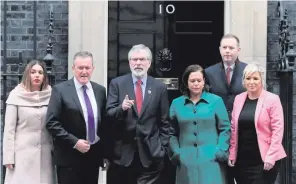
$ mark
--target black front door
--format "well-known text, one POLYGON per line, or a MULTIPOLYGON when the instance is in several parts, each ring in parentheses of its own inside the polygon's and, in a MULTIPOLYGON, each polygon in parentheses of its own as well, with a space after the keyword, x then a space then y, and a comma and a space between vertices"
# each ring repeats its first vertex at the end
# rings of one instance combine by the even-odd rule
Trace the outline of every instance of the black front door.
POLYGON ((192 64, 198 64, 205 68, 218 62, 220 62, 219 45, 220 40, 223 35, 224 23, 224 1, 218 1, 217 2, 211 1, 207 2, 199 1, 174 1, 170 2, 150 1, 120 1, 116 2, 109 2, 109 19, 108 66, 108 84, 111 79, 130 72, 128 61, 128 52, 134 44, 143 44, 149 47, 153 54, 153 59, 151 69, 149 74, 154 77, 162 80, 168 84, 169 95, 170 101, 182 94, 179 90, 180 79, 185 68, 192 64))

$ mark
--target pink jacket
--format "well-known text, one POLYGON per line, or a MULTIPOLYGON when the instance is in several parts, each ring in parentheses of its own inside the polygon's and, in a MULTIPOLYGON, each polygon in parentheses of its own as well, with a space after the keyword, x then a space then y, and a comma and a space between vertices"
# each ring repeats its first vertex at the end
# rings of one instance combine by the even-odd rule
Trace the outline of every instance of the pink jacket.
MULTIPOLYGON (((257 103, 255 114, 255 126, 257 134, 257 138, 261 156, 263 162, 267 162, 274 165, 276 161, 287 156, 282 145, 282 141, 284 129, 284 122, 282 105, 278 96, 272 93, 263 90, 261 93, 257 103)), ((231 128, 230 151, 229 159, 235 161, 237 157, 238 139, 238 119, 244 104, 247 97, 247 92, 243 92, 235 97, 232 114, 231 124, 231 128)))

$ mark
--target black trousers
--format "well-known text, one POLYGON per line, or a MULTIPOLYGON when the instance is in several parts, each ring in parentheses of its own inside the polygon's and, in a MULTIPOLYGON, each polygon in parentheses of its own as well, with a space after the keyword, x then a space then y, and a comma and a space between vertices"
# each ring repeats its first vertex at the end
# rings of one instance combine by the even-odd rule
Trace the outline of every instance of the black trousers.
POLYGON ((226 174, 227 180, 227 184, 235 184, 235 180, 234 182, 235 178, 234 168, 233 167, 229 167, 228 165, 224 167, 226 167, 226 174))
POLYGON ((277 161, 272 169, 268 171, 264 170, 263 171, 264 165, 264 164, 257 165, 253 166, 236 166, 235 169, 235 178, 237 182, 237 184, 274 184, 276 179, 279 172, 280 165, 280 161, 277 161))
POLYGON ((172 164, 168 157, 169 156, 165 156, 164 161, 164 167, 162 171, 161 172, 161 180, 163 184, 175 184, 176 180, 176 166, 172 164))
POLYGON ((58 184, 98 184, 99 171, 99 167, 95 166, 70 166, 57 166, 57 174, 58 184))
POLYGON ((134 159, 130 166, 127 167, 121 166, 115 163, 112 163, 109 168, 107 174, 107 184, 162 184, 160 175, 162 170, 164 166, 164 164, 163 160, 156 162, 152 163, 148 168, 143 167, 140 160, 138 153, 135 153, 134 159))

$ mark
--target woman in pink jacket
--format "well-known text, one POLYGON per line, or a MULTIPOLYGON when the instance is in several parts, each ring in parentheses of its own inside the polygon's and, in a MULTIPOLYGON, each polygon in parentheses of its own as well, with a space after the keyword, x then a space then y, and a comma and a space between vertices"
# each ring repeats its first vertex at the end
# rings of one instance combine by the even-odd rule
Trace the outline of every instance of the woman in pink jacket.
POLYGON ((282 145, 282 141, 284 129, 284 123, 282 106, 278 95, 269 92, 264 89, 264 74, 262 69, 258 66, 254 64, 249 64, 245 69, 243 75, 243 85, 247 91, 236 96, 232 113, 231 128, 230 152, 228 165, 235 168, 235 177, 237 184, 274 184, 278 173, 280 164, 279 160, 287 156, 282 145))

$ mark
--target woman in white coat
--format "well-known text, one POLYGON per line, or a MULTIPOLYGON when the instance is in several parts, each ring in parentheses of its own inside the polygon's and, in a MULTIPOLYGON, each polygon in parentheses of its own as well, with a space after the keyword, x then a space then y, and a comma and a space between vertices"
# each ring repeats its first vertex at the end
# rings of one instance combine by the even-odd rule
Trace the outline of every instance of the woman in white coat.
POLYGON ((48 80, 45 63, 33 59, 26 67, 21 83, 16 86, 10 93, 6 103, 7 104, 6 109, 3 142, 3 164, 6 168, 5 184, 53 184, 53 169, 51 153, 52 147, 52 140, 45 126, 45 119, 47 108, 51 93, 51 88, 48 83, 48 80))

